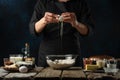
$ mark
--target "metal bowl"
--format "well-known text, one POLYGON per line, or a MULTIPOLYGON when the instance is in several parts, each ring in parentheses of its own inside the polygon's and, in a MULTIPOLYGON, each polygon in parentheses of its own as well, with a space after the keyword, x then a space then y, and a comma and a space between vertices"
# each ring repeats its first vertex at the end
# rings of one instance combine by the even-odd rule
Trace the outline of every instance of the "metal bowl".
POLYGON ((77 55, 48 55, 46 56, 47 64, 54 69, 66 69, 74 65, 77 57, 77 55))

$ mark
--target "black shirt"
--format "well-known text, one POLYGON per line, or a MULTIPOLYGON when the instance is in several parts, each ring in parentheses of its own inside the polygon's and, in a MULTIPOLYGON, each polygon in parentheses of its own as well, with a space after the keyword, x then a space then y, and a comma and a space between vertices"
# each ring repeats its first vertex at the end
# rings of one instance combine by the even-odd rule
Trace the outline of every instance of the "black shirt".
POLYGON ((63 37, 61 41, 60 34, 60 24, 58 23, 51 23, 47 25, 41 33, 36 33, 35 30, 35 23, 43 17, 45 12, 49 12, 57 14, 59 14, 59 15, 64 12, 74 12, 76 15, 78 21, 82 23, 87 25, 89 29, 89 31, 88 36, 91 32, 92 28, 92 24, 90 16, 90 13, 86 2, 84 1, 86 0, 71 0, 67 2, 63 2, 61 3, 56 0, 38 0, 37 4, 35 6, 32 18, 31 17, 30 28, 30 32, 35 35, 38 36, 43 35, 43 38, 40 44, 40 52, 41 56, 43 53, 44 55, 51 54, 79 54, 80 52, 80 45, 79 40, 80 36, 84 36, 80 34, 75 28, 71 26, 72 25, 68 23, 64 23, 63 28, 63 37), (62 5, 61 7, 58 5, 62 5))

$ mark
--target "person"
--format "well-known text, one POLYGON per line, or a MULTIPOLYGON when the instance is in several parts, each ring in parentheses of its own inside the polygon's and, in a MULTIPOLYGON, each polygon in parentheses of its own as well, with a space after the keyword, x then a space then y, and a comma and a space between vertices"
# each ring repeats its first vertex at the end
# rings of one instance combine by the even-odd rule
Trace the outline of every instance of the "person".
MULTIPOLYGON (((38 0, 34 8, 34 11, 29 25, 31 34, 32 34, 38 37, 42 37, 40 41, 40 45, 38 59, 38 66, 47 67, 46 58, 47 55, 65 55, 69 54, 76 55, 80 56, 80 38, 91 35, 93 31, 93 25, 91 17, 90 10, 88 7, 87 2, 84 1, 86 0, 38 0)), ((80 61, 79 56, 76 61, 75 66, 79 66, 80 65, 80 61)))

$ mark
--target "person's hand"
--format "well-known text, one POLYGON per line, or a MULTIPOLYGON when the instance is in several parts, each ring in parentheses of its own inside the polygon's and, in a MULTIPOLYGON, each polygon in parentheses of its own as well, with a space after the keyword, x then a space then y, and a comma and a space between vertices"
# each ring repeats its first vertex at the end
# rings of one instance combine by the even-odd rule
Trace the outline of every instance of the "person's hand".
POLYGON ((46 11, 44 16, 45 17, 43 17, 46 24, 53 23, 59 22, 58 21, 58 15, 53 13, 47 12, 46 11))
POLYGON ((77 25, 78 24, 75 13, 65 12, 66 13, 62 13, 61 15, 63 18, 63 22, 65 22, 70 23, 73 27, 77 25))

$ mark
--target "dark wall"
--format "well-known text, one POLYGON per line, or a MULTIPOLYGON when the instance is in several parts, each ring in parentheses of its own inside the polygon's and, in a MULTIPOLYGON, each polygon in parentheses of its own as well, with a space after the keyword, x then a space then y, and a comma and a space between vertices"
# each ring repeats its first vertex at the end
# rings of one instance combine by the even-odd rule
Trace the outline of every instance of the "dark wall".
POLYGON ((36 38, 31 35, 29 31, 29 27, 28 27, 30 19, 32 15, 33 9, 36 2, 36 0, 0 0, 0 38, 1 36, 0 41, 0 62, 2 62, 2 58, 5 57, 9 57, 9 54, 16 54, 21 53, 21 48, 23 48, 25 43, 28 42, 30 45, 31 52, 34 57, 37 53, 38 47, 38 42, 39 38, 36 38))
MULTIPOLYGON (((0 41, 0 63, 2 62, 2 58, 4 57, 8 57, 10 53, 11 54, 14 54, 21 53, 21 48, 25 46, 23 45, 27 42, 30 44, 31 54, 36 57, 39 45, 40 41, 39 43, 40 38, 33 37, 29 32, 29 30, 28 26, 33 10, 36 0, 0 0, 0 41)), ((91 12, 93 16, 93 19, 95 23, 95 33, 93 36, 84 38, 85 39, 81 39, 81 44, 82 52, 81 56, 88 56, 98 54, 106 54, 117 57, 120 57, 119 55, 120 51, 120 35, 119 37, 120 31, 120 15, 119 17, 120 11, 120 7, 119 5, 120 1, 118 0, 87 0, 88 3, 91 9, 91 12)), ((0 65, 2 65, 1 63, 0 65)))
POLYGON ((120 7, 119 5, 120 1, 118 0, 98 0, 100 1, 96 0, 87 0, 89 4, 89 5, 91 8, 91 10, 95 24, 95 35, 90 38, 86 39, 85 38, 85 42, 84 40, 82 44, 83 49, 83 53, 86 53, 83 55, 86 55, 87 53, 88 56, 92 54, 94 55, 95 54, 106 54, 117 57, 120 57, 119 55, 120 51, 120 34, 119 36, 120 32, 120 14, 119 16, 120 12, 120 7))

